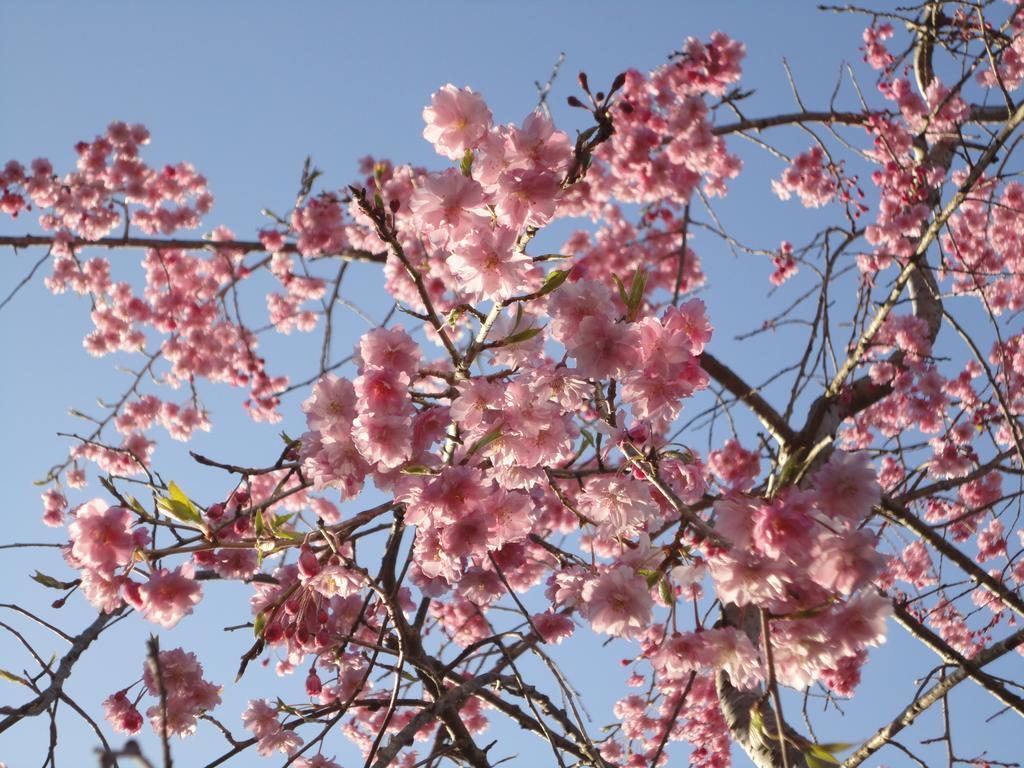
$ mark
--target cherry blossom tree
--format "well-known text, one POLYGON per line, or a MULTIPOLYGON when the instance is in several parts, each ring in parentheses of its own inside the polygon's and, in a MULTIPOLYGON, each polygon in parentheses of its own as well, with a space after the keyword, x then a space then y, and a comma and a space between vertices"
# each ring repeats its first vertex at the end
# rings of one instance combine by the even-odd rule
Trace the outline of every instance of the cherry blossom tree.
POLYGON ((62 719, 80 716, 94 728, 102 765, 172 763, 176 741, 209 727, 224 736, 207 765, 250 764, 260 755, 302 768, 338 768, 337 752, 354 745, 366 766, 498 765, 507 733, 527 732, 548 746, 551 764, 634 768, 667 764, 673 743, 686 743, 693 766, 730 766, 734 747, 759 768, 862 764, 879 759, 925 761, 897 737, 934 706, 947 713, 938 742, 950 764, 1009 765, 1021 748, 962 754, 950 726, 948 693, 962 683, 981 687, 1004 719, 1024 716, 1024 676, 995 675, 989 665, 1024 648, 1024 529, 1020 520, 1024 395, 1024 184, 1017 180, 1024 107, 1024 16, 1018 3, 931 1, 896 12, 831 8, 863 17, 862 64, 842 72, 831 103, 806 106, 793 80, 794 109, 748 115, 743 44, 723 34, 686 39, 661 67, 593 84, 582 72, 569 100, 579 122, 556 128, 548 106, 557 70, 520 122, 502 123, 470 85, 442 84, 424 99, 422 135, 439 156, 431 169, 368 156, 348 186, 324 189, 307 161, 293 206, 250 234, 220 227, 205 177, 186 162, 156 168, 147 162, 148 129, 118 121, 78 146, 75 168, 57 168, 45 159, 12 160, 0 169, 0 245, 38 250, 48 289, 89 298, 92 324, 83 345, 95 357, 128 352, 137 360, 119 400, 101 405, 44 479, 41 523, 62 530, 61 558, 43 552, 35 581, 57 594, 53 616, 20 601, 0 627, 20 642, 26 658, 4 666, 21 699, 0 706, 0 733, 38 716, 51 720, 50 765, 62 719), (269 423, 301 405, 308 431, 262 446, 259 466, 193 453, 195 462, 222 472, 222 494, 199 499, 188 477, 161 472, 158 427, 183 443, 216 424, 199 391, 210 383, 240 390, 250 418, 269 423), (875 650, 899 624, 934 661, 913 699, 877 706, 877 731, 844 744, 820 742, 814 726, 840 718, 875 650), (740 183, 824 214, 828 223, 807 241, 748 246, 729 232, 714 203, 740 183), (696 233, 774 268, 764 291, 801 286, 785 308, 705 303, 696 233), (594 724, 555 657, 590 633, 614 643, 632 674, 609 723, 594 724), (64 684, 119 621, 151 623, 154 639, 137 653, 138 671, 87 700, 69 697, 64 684), (210 639, 238 650, 237 670, 203 665, 204 648, 177 647, 173 630, 210 593, 236 581, 250 596, 210 639), (348 352, 334 343, 342 287, 353 263, 374 267, 394 305, 348 352), (741 311, 764 345, 781 326, 797 327, 802 342, 772 350, 778 366, 751 379, 716 352, 716 316, 741 311), (304 370, 281 370, 259 345, 270 334, 319 333, 322 353, 304 370), (239 712, 222 712, 222 688, 269 659, 282 679, 239 712), (734 148, 745 139, 780 160, 775 178, 749 178, 734 148), (17 621, 43 623, 67 646, 51 661, 19 632, 17 621), (89 626, 61 629, 58 610, 68 601, 86 601, 96 612, 89 626), (536 246, 552 221, 571 221, 577 230, 552 253, 536 246), (115 280, 110 261, 142 255, 136 280, 115 280), (149 728, 163 753, 144 757, 131 737, 149 728), (778 138, 803 143, 791 157, 778 138), (29 220, 38 234, 14 234, 29 220))

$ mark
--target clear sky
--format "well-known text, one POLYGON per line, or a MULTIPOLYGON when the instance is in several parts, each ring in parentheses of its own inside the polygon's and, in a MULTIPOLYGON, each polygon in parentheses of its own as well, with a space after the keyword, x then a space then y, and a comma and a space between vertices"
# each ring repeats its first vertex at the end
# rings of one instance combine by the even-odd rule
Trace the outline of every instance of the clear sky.
MULTIPOLYGON (((652 69, 690 35, 704 37, 717 28, 748 44, 742 87, 757 89, 745 108, 750 115, 793 109, 782 61, 787 58, 807 104, 825 106, 843 60, 858 62, 862 19, 818 12, 814 2, 536 2, 356 3, 334 2, 38 2, 0 1, 5 60, 0 70, 0 161, 48 156, 60 173, 71 167, 75 141, 90 139, 114 119, 144 123, 153 135, 145 156, 151 164, 188 160, 207 176, 217 202, 206 229, 225 224, 245 238, 263 224, 260 209, 285 210, 293 200, 304 156, 312 155, 327 188, 341 186, 356 176, 356 160, 367 154, 439 168, 441 162, 421 137, 421 111, 434 90, 449 81, 481 91, 499 122, 520 121, 536 104, 535 80, 545 81, 560 51, 567 57, 552 99, 556 121, 572 132, 579 119, 563 106, 580 68, 603 85, 624 68, 652 69)), ((114 365, 131 365, 130 358, 91 359, 80 344, 88 325, 88 303, 74 296, 52 297, 42 285, 39 274, 0 315, 0 343, 6 374, 0 378, 4 541, 59 541, 58 532, 41 527, 38 490, 31 483, 65 455, 66 441, 55 434, 87 428, 66 413, 71 406, 87 411, 97 396, 117 399, 124 384, 114 365)), ((794 338, 780 334, 739 349, 730 339, 794 296, 782 292, 767 304, 769 261, 739 261, 716 241, 695 235, 693 243, 711 277, 708 297, 718 353, 756 381, 794 338)), ((247 620, 247 588, 206 585, 207 601, 162 643, 197 651, 210 679, 228 686, 218 713, 239 733, 238 712, 272 672, 252 669, 241 686, 229 686, 249 634, 226 637, 220 627, 247 620)), ((774 199, 767 185, 783 168, 779 161, 734 140, 747 165, 744 178, 717 210, 739 238, 765 248, 809 234, 824 216, 774 199)), ((819 734, 824 740, 858 741, 905 705, 933 663, 894 628, 844 721, 819 734)), ((298 399, 284 403, 282 426, 252 425, 242 413, 238 393, 206 388, 216 428, 189 447, 238 462, 264 461, 281 427, 293 435, 303 431, 298 399)), ((115 629, 76 668, 69 690, 96 715, 100 700, 139 676, 149 626, 134 618, 115 629)), ((68 573, 52 549, 0 553, 0 601, 29 603, 66 630, 77 632, 90 620, 91 610, 78 595, 60 612, 44 607, 55 596, 27 579, 35 567, 61 577, 68 573)), ((626 674, 615 662, 625 651, 576 638, 560 658, 589 703, 595 730, 612 719, 610 708, 626 674)), ((198 498, 217 498, 227 487, 224 477, 188 464, 181 447, 162 437, 157 464, 198 498)), ((41 718, 0 735, 0 758, 11 768, 41 763, 46 750, 45 722, 41 718)), ((268 354, 298 379, 315 370, 318 339, 293 336, 268 340, 268 354)), ((63 717, 58 765, 88 766, 92 737, 75 717, 63 717)), ((360 268, 344 293, 378 319, 384 311, 375 271, 360 268)), ((179 766, 193 765, 224 747, 220 735, 206 725, 195 739, 175 746, 179 766)), ((0 252, 0 295, 22 277, 41 254, 0 252)), ((966 683, 953 698, 956 712, 984 719, 996 708, 966 683)), ((520 765, 548 764, 546 745, 526 736, 516 741, 520 765)), ((26 661, 6 634, 0 637, 0 665, 18 672, 26 661)), ((336 351, 348 349, 363 327, 355 315, 348 315, 336 351)), ((18 234, 33 230, 32 217, 0 223, 0 231, 18 234)), ((58 641, 30 628, 26 634, 50 652, 64 653, 58 641)), ((982 736, 1014 738, 1009 714, 982 736)), ((0 681, 0 703, 19 702, 22 692, 0 681)), ((779 140, 786 149, 803 149, 807 139, 794 134, 779 140)), ((931 718, 916 738, 937 735, 937 721, 931 718)), ((970 735, 962 743, 974 755, 985 745, 970 735)), ((134 254, 117 253, 114 264, 137 264, 134 254)), ((238 764, 281 764, 249 755, 238 764)), ((887 765, 903 765, 899 753, 886 753, 887 765)), ((326 753, 350 754, 336 740, 326 753)))

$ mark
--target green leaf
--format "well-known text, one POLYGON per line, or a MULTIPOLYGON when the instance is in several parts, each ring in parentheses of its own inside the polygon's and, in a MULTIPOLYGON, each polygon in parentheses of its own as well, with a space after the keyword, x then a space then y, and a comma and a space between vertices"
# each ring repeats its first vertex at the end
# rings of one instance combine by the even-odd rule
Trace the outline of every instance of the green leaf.
POLYGON ((289 522, 293 517, 295 513, 287 513, 289 514, 274 515, 271 521, 271 528, 275 533, 278 532, 281 527, 289 522))
POLYGON ((47 575, 37 570, 31 577, 34 581, 52 589, 63 590, 71 589, 79 583, 78 581, 66 582, 61 581, 53 577, 47 575))
POLYGON ((661 579, 662 574, 659 570, 653 569, 638 569, 636 573, 644 577, 647 584, 648 588, 652 588, 661 579))
POLYGON ((673 605, 675 601, 675 593, 667 579, 662 579, 660 583, 660 595, 664 603, 669 606, 673 605))
POLYGON ((501 345, 510 345, 523 342, 534 338, 544 330, 545 326, 534 328, 530 328, 511 335, 502 340, 501 345))
POLYGON ((261 638, 265 630, 268 620, 268 618, 265 612, 261 611, 255 617, 253 630, 255 638, 261 638))
POLYGON ((138 500, 138 499, 133 496, 125 496, 126 500, 128 501, 129 505, 132 509, 138 513, 145 515, 146 514, 146 510, 138 500))
POLYGON ((843 752, 851 749, 857 744, 853 743, 836 742, 834 743, 823 743, 815 745, 817 747, 830 753, 843 752))
POLYGON ((580 432, 584 447, 591 446, 595 446, 595 442, 593 434, 589 430, 585 429, 581 429, 580 432))
POLYGON ((524 313, 523 307, 522 303, 516 303, 516 313, 514 321, 509 333, 515 333, 519 328, 523 319, 524 313))
POLYGON ((200 522, 192 515, 189 507, 174 499, 158 498, 157 502, 160 507, 171 516, 183 523, 195 523, 200 522))
POLYGON ((472 167, 474 159, 474 155, 472 149, 467 149, 460 162, 460 170, 465 177, 471 178, 472 172, 472 167))
POLYGON ((629 307, 629 296, 622 281, 618 276, 613 274, 612 276, 617 286, 620 298, 622 302, 628 309, 629 307))
POLYGON ((548 273, 542 286, 537 295, 542 296, 546 295, 554 291, 565 282, 569 275, 570 270, 555 269, 548 273))
POLYGON ((200 513, 194 504, 175 482, 171 481, 168 486, 170 498, 161 497, 157 499, 158 505, 173 517, 182 522, 188 523, 201 524, 202 520, 200 513))
POLYGON ((467 454, 467 458, 471 456, 497 440, 501 437, 502 431, 501 427, 497 427, 486 434, 471 446, 467 454))
POLYGON ((803 756, 808 768, 828 768, 830 764, 820 759, 810 752, 805 752, 803 756))
POLYGON ((1 678, 10 682, 26 686, 29 686, 28 681, 21 677, 4 669, 0 668, 0 678, 1 678))
POLYGON ((627 304, 630 314, 630 319, 635 318, 643 299, 647 281, 647 273, 643 268, 639 268, 635 274, 631 286, 627 304))
POLYGON ((824 749, 821 745, 812 744, 809 746, 810 754, 815 758, 827 764, 835 765, 839 765, 840 761, 833 756, 830 752, 824 749))

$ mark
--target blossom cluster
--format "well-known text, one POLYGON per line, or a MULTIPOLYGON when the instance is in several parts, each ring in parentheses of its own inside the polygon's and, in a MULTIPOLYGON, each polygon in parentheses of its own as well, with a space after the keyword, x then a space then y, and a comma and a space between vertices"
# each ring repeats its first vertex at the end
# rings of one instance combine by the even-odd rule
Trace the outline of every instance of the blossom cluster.
MULTIPOLYGON (((695 766, 728 766, 730 727, 719 697, 772 684, 852 696, 871 648, 884 642, 893 597, 941 584, 941 561, 922 540, 890 546, 871 518, 886 496, 931 481, 956 491, 926 498, 922 519, 954 543, 973 542, 976 560, 1002 582, 1020 584, 1024 563, 1010 557, 1008 525, 991 512, 1004 495, 998 463, 984 468, 976 436, 986 433, 1004 458, 1020 447, 1014 415, 1024 404, 1024 334, 1006 334, 949 378, 940 372, 936 332, 911 299, 872 323, 856 368, 871 401, 841 426, 839 445, 807 459, 803 476, 763 475, 767 452, 719 435, 699 454, 676 429, 689 400, 710 387, 708 346, 719 343, 705 301, 690 294, 705 282, 691 201, 724 195, 742 164, 727 148, 718 112, 739 79, 744 46, 717 32, 707 43, 691 39, 666 64, 646 74, 631 69, 604 95, 580 80, 598 125, 573 141, 540 109, 517 124, 499 124, 481 95, 467 87, 442 86, 423 110, 424 136, 447 166, 434 171, 368 157, 348 189, 304 193, 291 211, 246 244, 222 227, 203 246, 146 248, 143 289, 114 279, 107 259, 80 257, 86 242, 109 236, 121 222, 161 235, 197 227, 213 201, 203 179, 184 163, 154 172, 138 156, 146 130, 116 123, 92 143, 80 145, 78 170, 58 180, 44 159, 0 171, 0 211, 14 217, 33 204, 55 238, 51 291, 73 290, 93 300, 89 353, 143 352, 147 361, 108 421, 121 444, 85 439, 54 475, 62 484, 43 492, 44 523, 69 531, 64 554, 88 603, 103 612, 133 610, 168 631, 192 613, 203 597, 200 577, 247 582, 256 645, 241 667, 264 652, 277 673, 304 680, 298 706, 255 697, 241 718, 261 756, 281 752, 301 768, 338 768, 333 758, 297 754, 305 742, 294 714, 346 708, 342 732, 369 757, 383 734, 416 728, 407 742, 435 739, 438 723, 417 720, 418 707, 454 691, 481 649, 509 635, 532 647, 561 644, 583 628, 622 642, 636 692, 615 704, 619 727, 598 746, 608 763, 638 768, 663 761, 666 741, 687 739, 695 766), (283 333, 313 330, 338 294, 344 267, 329 281, 325 267, 340 258, 380 263, 387 290, 405 317, 362 334, 344 371, 323 361, 302 406, 307 430, 265 468, 223 466, 244 479, 220 500, 201 505, 149 472, 157 425, 182 442, 211 426, 195 386, 200 379, 247 389, 252 418, 274 422, 289 379, 272 374, 232 300, 253 272, 265 269, 276 285, 266 296, 268 327, 283 333), (127 496, 114 507, 97 498, 70 509, 64 489, 83 487, 87 461, 117 479, 143 474, 159 500, 152 512, 127 496), (401 704, 409 634, 459 653, 450 667, 416 660, 435 679, 401 704), (593 228, 573 233, 557 254, 530 255, 539 229, 566 217, 591 218, 593 228), (366 538, 386 532, 379 574, 356 557, 366 538), (399 655, 393 691, 379 686, 379 655, 399 655), (192 396, 172 399, 141 391, 145 377, 192 396), (909 455, 889 448, 911 430, 924 437, 909 455), (383 495, 386 502, 353 514, 365 491, 383 495), (722 620, 712 626, 699 610, 718 605, 722 620), (684 625, 682 604, 691 602, 696 619, 684 625)), ((864 54, 893 110, 863 116, 878 202, 856 260, 867 306, 878 273, 916 258, 945 183, 966 184, 973 171, 953 169, 950 147, 970 112, 966 101, 935 78, 919 93, 894 71, 885 25, 866 31, 864 54)), ((977 296, 993 316, 1024 308, 1023 184, 983 176, 943 227, 941 278, 957 296, 977 296)), ((186 737, 221 699, 194 655, 177 648, 147 666, 138 696, 123 688, 103 702, 108 721, 121 733, 139 732, 144 692, 167 700, 145 711, 154 729, 186 737)), ((852 220, 866 212, 841 164, 818 145, 796 156, 772 188, 814 209, 838 200, 852 220)), ((989 591, 969 595, 988 624, 974 629, 961 606, 943 596, 917 617, 965 656, 979 653, 1006 607, 989 591)), ((459 699, 454 711, 469 734, 486 729, 489 697, 480 691, 459 699)), ((798 273, 794 246, 786 240, 772 255, 776 287, 798 273)), ((1010 88, 1020 84, 1015 43, 995 70, 1010 88)), ((840 384, 826 405, 849 405, 854 387, 840 384)), ((399 763, 417 765, 415 751, 403 750, 399 763)))

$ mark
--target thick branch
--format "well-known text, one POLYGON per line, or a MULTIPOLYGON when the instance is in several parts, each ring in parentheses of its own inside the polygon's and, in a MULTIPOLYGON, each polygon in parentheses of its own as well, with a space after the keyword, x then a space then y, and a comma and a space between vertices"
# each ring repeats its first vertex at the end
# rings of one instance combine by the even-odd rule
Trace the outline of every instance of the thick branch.
MULTIPOLYGON (((268 252, 267 247, 260 241, 237 240, 233 241, 214 241, 201 239, 153 238, 136 237, 114 238, 109 237, 96 240, 72 238, 66 244, 73 249, 89 247, 109 248, 143 248, 197 250, 230 250, 244 252, 268 252)), ((53 246, 58 239, 54 236, 8 236, 0 235, 0 246, 10 246, 16 248, 22 248, 34 246, 53 246)), ((386 256, 359 249, 347 249, 326 255, 317 258, 338 258, 348 261, 360 261, 378 263, 385 263, 386 256)), ((280 252, 289 253, 298 253, 297 245, 288 243, 279 248, 280 252)))
MULTIPOLYGON (((899 113, 881 112, 802 111, 794 113, 783 114, 760 118, 748 118, 735 122, 712 127, 712 133, 716 135, 725 135, 747 131, 760 131, 767 128, 812 123, 856 125, 864 125, 874 116, 879 115, 897 117, 899 113)), ((989 123, 1006 121, 1010 116, 1006 107, 972 105, 969 110, 968 123, 989 123)))
POLYGON ((783 446, 795 440, 795 433, 783 418, 758 392, 756 388, 749 385, 730 368, 720 361, 710 353, 705 351, 700 357, 701 367, 727 390, 748 406, 774 438, 783 446))
POLYGON ((0 714, 8 715, 0 723, 0 734, 24 718, 36 716, 44 712, 62 693, 64 684, 71 673, 73 667, 83 653, 96 639, 107 625, 123 612, 123 608, 113 613, 102 613, 84 630, 72 640, 71 648, 61 660, 55 672, 51 673, 51 684, 33 700, 17 708, 7 707, 0 707, 0 714))

